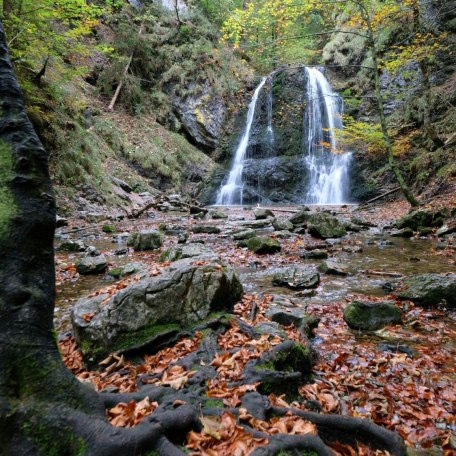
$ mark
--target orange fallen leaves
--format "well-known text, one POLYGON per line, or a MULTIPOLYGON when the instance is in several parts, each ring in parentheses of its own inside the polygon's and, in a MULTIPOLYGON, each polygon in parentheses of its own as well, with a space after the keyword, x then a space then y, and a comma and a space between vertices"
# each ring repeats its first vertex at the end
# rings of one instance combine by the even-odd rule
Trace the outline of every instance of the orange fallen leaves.
POLYGON ((186 446, 193 451, 191 455, 212 456, 247 456, 258 446, 266 445, 269 441, 265 438, 255 438, 241 426, 237 424, 235 416, 229 412, 225 412, 219 417, 200 417, 203 424, 203 429, 200 433, 190 432, 187 436, 186 446))
POLYGON ((135 401, 131 401, 128 403, 120 403, 107 411, 107 416, 112 425, 122 427, 131 427, 136 425, 153 412, 158 406, 158 402, 150 402, 149 398, 147 397, 137 403, 135 401))

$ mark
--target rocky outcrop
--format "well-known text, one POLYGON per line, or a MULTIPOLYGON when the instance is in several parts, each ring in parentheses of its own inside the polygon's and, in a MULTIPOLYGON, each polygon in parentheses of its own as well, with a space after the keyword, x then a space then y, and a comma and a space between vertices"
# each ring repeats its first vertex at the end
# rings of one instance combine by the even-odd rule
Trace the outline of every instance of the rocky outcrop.
POLYGON ((140 280, 111 296, 106 294, 80 300, 75 306, 72 315, 72 320, 75 337, 85 356, 97 358, 109 352, 124 350, 143 345, 152 339, 172 329, 190 327, 200 322, 214 312, 231 310, 235 302, 239 300, 243 291, 240 283, 233 271, 229 270, 219 261, 208 261, 203 265, 193 264, 192 258, 176 262, 157 276, 146 275, 140 280))
MULTIPOLYGON (((174 94, 171 99, 174 112, 178 118, 186 132, 198 146, 208 149, 215 149, 219 142, 223 127, 227 114, 227 107, 224 98, 213 94, 209 82, 206 82, 203 87, 198 89, 197 93, 183 97, 174 94)), ((189 85, 189 91, 197 86, 196 82, 189 85)))

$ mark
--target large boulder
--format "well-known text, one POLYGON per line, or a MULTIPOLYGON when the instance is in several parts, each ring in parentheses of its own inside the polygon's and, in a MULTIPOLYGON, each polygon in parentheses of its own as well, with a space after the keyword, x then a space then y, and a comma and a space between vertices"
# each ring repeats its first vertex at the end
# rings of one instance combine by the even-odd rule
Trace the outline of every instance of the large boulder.
POLYGON ((273 277, 272 283, 276 286, 284 286, 294 290, 298 290, 318 287, 320 280, 320 274, 315 268, 311 267, 294 266, 296 267, 289 268, 281 272, 276 273, 273 277))
POLYGON ((280 242, 277 239, 269 237, 254 237, 247 240, 247 245, 248 249, 258 254, 267 254, 279 252, 281 248, 280 242))
POLYGON ((426 306, 436 305, 445 301, 447 306, 452 308, 456 307, 456 274, 453 273, 449 274, 423 274, 410 277, 404 280, 405 289, 397 295, 402 299, 408 299, 419 305, 426 306))
POLYGON ((308 217, 307 224, 308 229, 309 233, 313 236, 321 239, 338 238, 345 236, 347 233, 345 226, 336 218, 327 213, 322 212, 314 214, 308 217))
POLYGON ((96 274, 102 273, 107 270, 108 265, 107 261, 104 255, 101 255, 93 257, 89 256, 85 257, 80 261, 76 265, 76 269, 79 274, 83 275, 96 274))
POLYGON ((157 276, 146 275, 140 280, 121 290, 112 296, 104 294, 90 298, 81 299, 75 306, 72 313, 72 321, 75 337, 85 356, 96 359, 110 352, 126 350, 145 345, 162 334, 172 330, 192 327, 207 318, 213 312, 230 311, 242 295, 243 289, 235 273, 227 268, 219 261, 207 261, 205 265, 197 264, 191 259, 178 260, 157 276))
POLYGON ((262 208, 256 208, 254 211, 254 215, 256 220, 263 220, 268 218, 269 217, 274 217, 274 215, 272 211, 268 209, 262 208))
POLYGON ((286 219, 282 218, 274 218, 272 222, 275 231, 285 231, 283 230, 291 231, 295 228, 294 227, 293 223, 286 219))
POLYGON ((326 274, 339 275, 344 276, 348 275, 348 271, 346 266, 345 265, 332 260, 326 260, 319 265, 318 268, 319 271, 326 274))
POLYGON ((136 250, 142 251, 147 250, 153 250, 161 248, 163 244, 163 235, 160 231, 156 230, 143 230, 143 231, 132 233, 129 237, 127 241, 127 245, 132 246, 136 250))
POLYGON ((394 301, 383 301, 379 302, 375 301, 368 301, 354 300, 345 307, 344 312, 344 319, 351 328, 371 331, 380 329, 385 326, 391 324, 400 324, 402 321, 402 313, 400 308, 395 305, 394 301))

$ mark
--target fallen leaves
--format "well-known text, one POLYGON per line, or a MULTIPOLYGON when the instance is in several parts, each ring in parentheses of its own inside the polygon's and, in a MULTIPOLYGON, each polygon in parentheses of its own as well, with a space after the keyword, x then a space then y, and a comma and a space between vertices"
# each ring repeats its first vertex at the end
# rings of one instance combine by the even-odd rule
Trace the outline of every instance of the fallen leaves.
POLYGON ((122 427, 131 427, 136 425, 143 420, 146 416, 151 414, 158 406, 158 402, 150 402, 149 398, 147 397, 137 403, 135 401, 131 401, 128 403, 119 403, 114 407, 107 411, 108 420, 110 421, 112 425, 122 427))
POLYGON ((237 423, 235 416, 229 412, 225 412, 219 417, 201 417, 201 421, 203 425, 203 429, 200 433, 190 432, 187 436, 186 446, 192 450, 191 455, 212 456, 248 456, 255 448, 268 444, 267 438, 256 438, 237 423))

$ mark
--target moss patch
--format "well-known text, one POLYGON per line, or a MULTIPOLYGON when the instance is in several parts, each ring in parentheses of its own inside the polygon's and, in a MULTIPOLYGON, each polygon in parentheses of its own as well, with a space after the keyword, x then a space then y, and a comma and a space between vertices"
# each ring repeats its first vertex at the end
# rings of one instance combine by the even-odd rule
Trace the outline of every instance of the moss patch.
POLYGON ((1 196, 0 201, 0 237, 6 237, 7 234, 10 227, 11 221, 17 210, 13 194, 12 193, 8 186, 10 182, 14 177, 14 163, 13 152, 10 146, 3 141, 0 141, 0 192, 1 196))

